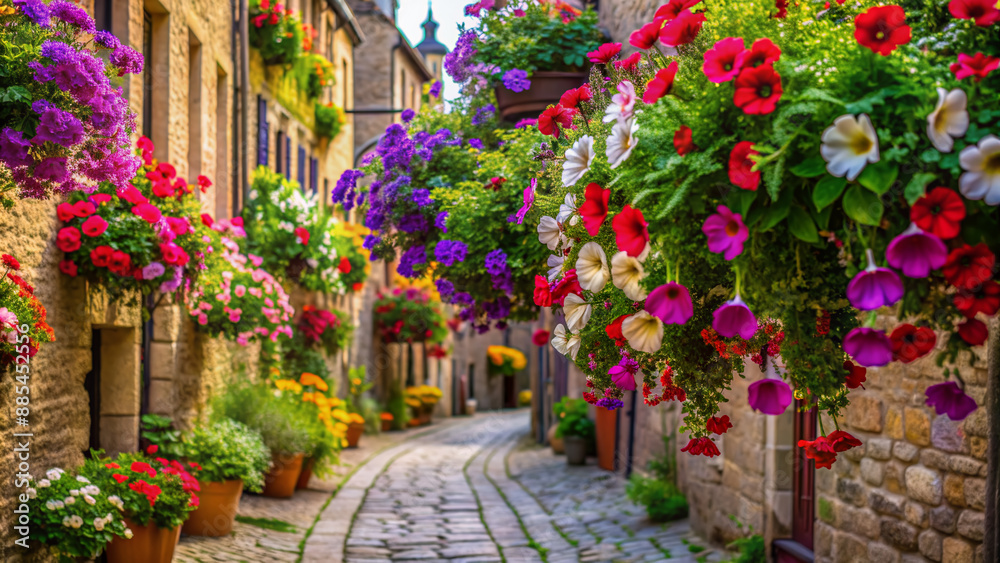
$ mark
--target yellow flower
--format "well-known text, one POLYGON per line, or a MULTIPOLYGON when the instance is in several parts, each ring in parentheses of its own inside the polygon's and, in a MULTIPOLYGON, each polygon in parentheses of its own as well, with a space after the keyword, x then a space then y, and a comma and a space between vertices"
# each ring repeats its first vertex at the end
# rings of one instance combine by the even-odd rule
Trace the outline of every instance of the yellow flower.
POLYGON ((363 417, 359 414, 355 413, 351 413, 350 415, 350 419, 351 423, 359 424, 363 424, 365 421, 363 417))
POLYGON ((303 372, 299 380, 299 383, 305 386, 313 386, 322 391, 328 391, 328 384, 319 376, 315 374, 307 372, 303 372))
POLYGON ((279 379, 274 381, 276 388, 282 391, 289 390, 299 394, 302 390, 302 386, 297 382, 293 380, 289 379, 279 379))

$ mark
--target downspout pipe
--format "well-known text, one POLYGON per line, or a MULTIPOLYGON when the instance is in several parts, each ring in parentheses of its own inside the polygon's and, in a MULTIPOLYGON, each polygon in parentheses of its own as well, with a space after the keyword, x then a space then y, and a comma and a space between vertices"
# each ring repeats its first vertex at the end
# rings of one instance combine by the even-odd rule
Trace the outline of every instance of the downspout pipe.
MULTIPOLYGON (((240 115, 240 87, 236 75, 232 80, 232 104, 231 108, 232 128, 231 182, 229 186, 230 192, 230 215, 234 216, 238 213, 240 204, 240 178, 237 173, 240 168, 240 152, 247 139, 241 138, 239 121, 240 115)), ((233 71, 241 76, 238 38, 241 32, 235 17, 238 9, 237 0, 230 0, 231 10, 234 17, 234 24, 231 30, 231 58, 233 71)), ((240 23, 243 18, 239 17, 240 23)))
POLYGON ((243 136, 238 143, 240 150, 240 169, 239 173, 242 192, 242 203, 249 200, 249 183, 248 178, 249 158, 247 145, 249 144, 248 131, 249 84, 249 48, 248 5, 247 0, 239 0, 240 50, 240 129, 243 136))

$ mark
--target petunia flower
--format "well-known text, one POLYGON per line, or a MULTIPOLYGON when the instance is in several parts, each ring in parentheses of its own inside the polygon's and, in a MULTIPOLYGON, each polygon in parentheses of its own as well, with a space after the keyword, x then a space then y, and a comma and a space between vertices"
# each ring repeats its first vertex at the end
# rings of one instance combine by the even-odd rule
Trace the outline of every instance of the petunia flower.
POLYGON ((988 336, 988 329, 985 323, 977 319, 967 319, 958 326, 956 330, 959 336, 970 346, 978 346, 984 344, 988 336))
POLYGON ((1000 20, 1000 8, 996 7, 996 2, 992 0, 951 0, 948 5, 949 11, 954 18, 961 19, 972 19, 977 26, 988 26, 1000 20))
POLYGON ((988 280, 979 286, 978 290, 971 291, 965 290, 960 290, 953 296, 953 301, 958 311, 968 318, 974 318, 978 313, 982 313, 987 316, 994 316, 1000 309, 1000 284, 992 280, 988 280))
POLYGON ((550 338, 550 334, 547 330, 540 328, 535 331, 532 336, 532 343, 536 346, 540 347, 545 345, 549 342, 550 338))
POLYGON ((884 306, 891 306, 900 300, 904 293, 903 285, 897 274, 891 269, 877 267, 874 260, 874 252, 867 248, 866 253, 868 262, 867 267, 862 271, 858 272, 848 285, 847 290, 847 296, 852 306, 859 310, 868 311, 875 310, 884 306))
POLYGON ((889 335, 892 345, 893 359, 905 363, 909 363, 929 353, 936 346, 937 337, 933 330, 928 327, 916 327, 911 324, 902 324, 889 335))
POLYGON ((642 99, 645 104, 652 105, 661 98, 670 93, 678 68, 678 63, 674 60, 665 68, 658 70, 653 78, 648 81, 642 99))
POLYGON ((540 220, 537 229, 539 242, 547 246, 550 250, 554 251, 561 247, 563 239, 564 238, 559 224, 556 220, 548 216, 543 216, 540 220))
POLYGON ((577 112, 577 110, 566 108, 558 104, 549 107, 540 114, 537 120, 537 125, 540 132, 545 135, 549 135, 558 139, 562 133, 560 128, 575 128, 573 125, 573 119, 577 112))
POLYGON ((613 65, 616 70, 622 70, 633 71, 637 69, 639 63, 642 59, 642 55, 640 52, 636 52, 624 59, 614 61, 613 65))
POLYGON ((636 391, 636 375, 639 369, 638 362, 624 354, 619 363, 608 370, 608 375, 611 375, 613 384, 624 391, 636 391))
POLYGON ((693 306, 688 289, 684 286, 676 282, 669 282, 654 289, 646 299, 645 309, 651 314, 661 320, 666 324, 672 324, 683 325, 693 316, 693 306))
POLYGON ((564 186, 572 186, 584 176, 588 171, 596 155, 593 145, 593 137, 588 135, 584 135, 575 142, 571 148, 567 149, 562 171, 562 181, 564 186))
POLYGON ((948 255, 947 247, 939 237, 923 231, 916 224, 911 223, 909 227, 889 243, 886 254, 889 265, 902 271, 905 276, 912 278, 926 278, 931 271, 942 267, 946 262, 948 255))
POLYGON ((929 386, 925 391, 925 404, 934 408, 938 415, 946 415, 953 421, 962 421, 978 408, 975 400, 963 392, 956 382, 950 381, 929 386))
POLYGON ((659 37, 659 34, 664 22, 664 18, 655 18, 653 21, 645 24, 639 29, 632 32, 629 38, 629 44, 639 49, 647 50, 654 46, 659 37))
POLYGON ((702 437, 690 439, 688 444, 680 450, 680 451, 694 455, 704 455, 709 458, 721 455, 717 445, 709 437, 702 437))
POLYGON ((966 244, 956 248, 951 251, 942 269, 942 273, 948 282, 961 290, 974 291, 982 284, 993 277, 993 269, 995 265, 995 255, 984 242, 973 246, 966 244))
POLYGON ((654 17, 661 17, 668 21, 676 19, 683 10, 688 9, 700 3, 702 0, 670 0, 667 4, 661 5, 654 14, 654 17))
POLYGON ((567 193, 562 204, 560 204, 559 212, 556 217, 556 219, 559 223, 564 224, 572 217, 576 214, 577 209, 576 202, 576 196, 572 193, 567 193))
POLYGON ((560 97, 560 105, 568 108, 575 109, 582 102, 590 101, 593 96, 589 84, 584 84, 580 87, 568 90, 560 97))
MULTIPOLYGON (((575 267, 582 289, 598 293, 605 287, 610 277, 606 255, 601 245, 595 242, 588 242, 580 249, 575 267)), ((570 329, 575 329, 572 325, 570 329)))
POLYGON ((674 133, 673 143, 679 156, 683 156, 691 152, 696 148, 693 141, 691 128, 685 125, 681 125, 674 133))
POLYGON ((781 51, 768 37, 755 40, 744 61, 744 66, 756 67, 765 64, 772 64, 776 62, 780 59, 781 51))
POLYGON ((877 367, 886 365, 893 359, 892 344, 888 336, 883 331, 864 327, 855 327, 844 337, 843 348, 859 365, 867 367, 877 367))
POLYGON ((542 276, 536 274, 535 279, 535 287, 533 293, 533 302, 540 307, 550 307, 553 302, 549 284, 549 280, 542 276))
POLYGON ((537 183, 537 179, 531 178, 529 186, 523 191, 523 206, 516 212, 515 216, 517 224, 522 224, 527 213, 531 208, 534 203, 537 183))
POLYGON ((635 135, 639 128, 638 124, 633 118, 624 122, 620 121, 616 123, 612 128, 611 134, 606 141, 606 155, 611 169, 614 169, 621 165, 630 156, 638 141, 635 135))
POLYGON ((767 377, 750 384, 748 388, 748 402, 752 409, 767 415, 776 416, 783 414, 791 403, 794 397, 791 389, 784 380, 767 377))
POLYGON ((708 238, 708 247, 711 252, 723 254, 726 260, 732 260, 742 252, 744 243, 749 235, 748 228, 743 222, 740 214, 734 213, 726 206, 720 205, 717 209, 717 213, 708 217, 703 225, 702 230, 708 238))
POLYGON ((961 223, 966 215, 966 208, 960 196, 954 191, 945 187, 937 187, 918 199, 910 209, 910 220, 922 229, 931 233, 944 240, 955 238, 960 233, 961 223))
POLYGON ((862 442, 850 434, 845 431, 840 430, 836 430, 827 435, 827 440, 832 446, 835 452, 840 453, 862 445, 862 442))
POLYGON ((863 384, 866 380, 866 376, 867 368, 856 365, 849 360, 845 360, 843 366, 847 373, 845 380, 846 388, 853 389, 860 387, 864 388, 863 384))
POLYGON ((608 214, 608 203, 610 195, 610 190, 603 188, 595 183, 590 183, 585 190, 585 201, 579 208, 579 212, 583 220, 585 228, 590 236, 597 236, 600 229, 608 214))
POLYGON ((706 20, 706 16, 702 13, 693 13, 688 9, 684 9, 673 19, 665 24, 660 31, 660 41, 665 45, 671 47, 675 47, 693 42, 697 36, 706 20))
POLYGON ((854 181, 868 163, 879 162, 879 150, 876 132, 867 114, 862 114, 858 117, 847 114, 834 119, 834 124, 826 129, 822 134, 820 151, 823 158, 827 163, 826 168, 831 175, 838 177, 846 176, 849 181, 854 181))
POLYGON ((713 47, 704 52, 703 71, 708 80, 714 83, 720 83, 727 82, 735 78, 740 73, 748 54, 742 37, 730 37, 717 41, 713 47))
POLYGON ((644 253, 648 252, 649 235, 648 230, 648 224, 644 218, 642 211, 627 204, 612 220, 612 227, 615 233, 616 243, 619 250, 624 251, 631 257, 636 257, 641 261, 645 259, 644 253))
POLYGON ((855 17, 855 27, 854 36, 859 44, 883 56, 887 56, 899 46, 909 42, 911 38, 911 28, 905 24, 905 13, 902 7, 895 5, 873 7, 855 17))
POLYGON ((547 259, 547 265, 549 269, 547 273, 549 281, 554 281, 562 270, 565 259, 565 256, 552 254, 547 259))
POLYGON ((581 340, 580 336, 567 330, 565 325, 560 324, 555 327, 552 337, 550 341, 553 347, 561 354, 575 360, 579 351, 581 344, 581 340))
POLYGON ((797 443, 798 447, 803 448, 807 458, 815 461, 816 468, 823 468, 830 469, 837 458, 836 452, 826 436, 821 436, 814 440, 799 440, 797 443))
POLYGON ((637 258, 630 257, 626 252, 622 251, 617 253, 612 257, 611 266, 611 277, 613 285, 623 291, 627 297, 633 301, 641 301, 646 298, 646 293, 639 282, 646 276, 642 265, 637 258))
POLYGON ((622 48, 622 43, 606 43, 601 45, 598 49, 587 53, 589 61, 596 64, 608 64, 613 58, 619 54, 622 48))
POLYGON ((760 153, 752 149, 753 143, 749 141, 741 141, 735 145, 730 154, 728 165, 728 173, 730 181, 737 186, 743 189, 754 191, 759 187, 761 171, 752 171, 755 162, 749 157, 760 153))
POLYGON ((968 129, 969 125, 969 116, 967 110, 967 95, 962 89, 954 89, 949 92, 939 87, 937 91, 939 99, 935 109, 927 118, 927 133, 933 146, 941 152, 951 152, 954 145, 954 139, 963 137, 968 129))
POLYGON ((649 353, 654 353, 661 348, 663 336, 663 325, 659 318, 654 317, 644 310, 640 310, 622 321, 622 334, 632 348, 638 351, 649 353))
POLYGON ((605 332, 609 339, 613 340, 616 346, 621 347, 625 345, 626 341, 622 332, 622 322, 631 315, 623 314, 618 317, 611 323, 605 327, 605 332))
POLYGON ((633 84, 629 80, 625 80, 617 85, 617 93, 612 96, 611 104, 606 108, 603 123, 609 123, 617 120, 619 123, 631 120, 634 115, 634 108, 637 98, 633 84))
POLYGON ((706 429, 710 432, 720 435, 725 434, 727 430, 733 427, 733 426, 728 415, 724 415, 721 417, 711 417, 706 423, 706 429))
POLYGON ((83 222, 81 226, 81 231, 89 237, 94 237, 99 236, 107 230, 108 222, 98 215, 92 215, 83 222))
POLYGON ((991 134, 980 139, 977 144, 966 146, 959 154, 959 163, 964 172, 959 179, 959 190, 967 198, 973 200, 983 200, 987 205, 994 206, 1000 204, 1000 138, 991 134))
POLYGON ((712 328, 722 336, 726 338, 731 338, 738 335, 745 340, 752 339, 757 330, 757 319, 738 294, 733 299, 723 304, 713 312, 713 319, 712 328))
POLYGON ((735 80, 734 104, 750 115, 766 115, 774 111, 783 91, 780 75, 774 70, 772 65, 767 64, 756 67, 748 67, 741 70, 735 80))
POLYGON ((991 72, 1000 67, 1000 57, 984 55, 982 52, 978 52, 971 56, 960 52, 957 57, 957 62, 951 64, 949 68, 954 74, 956 80, 963 80, 970 77, 975 77, 975 81, 979 82, 991 72))
POLYGON ((588 303, 579 295, 575 293, 567 294, 562 306, 566 321, 567 326, 571 331, 578 332, 584 328, 589 321, 593 311, 592 305, 588 303))

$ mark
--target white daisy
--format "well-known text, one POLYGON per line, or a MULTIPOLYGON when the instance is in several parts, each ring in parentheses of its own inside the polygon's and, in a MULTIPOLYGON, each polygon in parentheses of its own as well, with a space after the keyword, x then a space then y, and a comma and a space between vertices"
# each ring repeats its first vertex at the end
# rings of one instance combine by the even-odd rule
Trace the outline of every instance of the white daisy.
POLYGON ((626 252, 622 251, 615 254, 612 259, 611 266, 612 281, 615 286, 623 291, 628 298, 634 301, 640 301, 646 298, 647 294, 640 284, 640 281, 646 276, 642 265, 637 258, 628 256, 626 252))
POLYGON ((563 310, 569 330, 578 332, 584 328, 589 321, 593 310, 592 305, 586 302, 582 297, 575 293, 570 293, 566 297, 563 303, 563 310))
POLYGON ((987 205, 994 206, 1000 204, 1000 138, 991 134, 984 137, 975 145, 969 145, 962 150, 959 155, 959 162, 962 169, 966 171, 959 179, 959 186, 961 193, 970 200, 983 200, 987 205))
POLYGON ((554 251, 561 246, 560 242, 562 235, 559 223, 551 217, 547 216, 543 216, 540 221, 537 228, 539 242, 546 245, 550 250, 554 251))
POLYGON ((877 135, 868 115, 862 113, 858 118, 848 113, 835 119, 834 124, 826 129, 822 135, 821 155, 827 163, 826 168, 831 175, 838 177, 846 176, 849 181, 855 180, 867 164, 880 161, 877 135))
POLYGON ((560 205, 559 212, 556 217, 557 221, 562 224, 565 224, 569 218, 575 214, 577 209, 575 193, 567 193, 565 197, 564 202, 560 205))
POLYGON ((560 275, 565 259, 565 257, 561 255, 550 255, 547 260, 547 264, 549 268, 548 273, 548 278, 549 282, 553 282, 560 275))
POLYGON ((634 136, 638 129, 638 124, 633 120, 620 121, 613 126, 611 134, 607 139, 606 144, 606 155, 611 168, 614 169, 627 160, 639 140, 634 136))
POLYGON ((597 242, 588 242, 580 249, 575 267, 580 284, 583 289, 597 293, 602 290, 607 283, 610 276, 606 255, 602 247, 597 242))
POLYGON ((579 351, 581 343, 580 336, 568 331, 564 324, 560 324, 555 327, 551 341, 552 346, 561 354, 575 360, 579 351))
POLYGON ((651 315, 644 310, 640 310, 623 321, 622 326, 622 333, 630 346, 635 350, 650 353, 656 352, 661 347, 664 332, 662 321, 658 318, 651 315))
POLYGON ((936 108, 927 118, 928 123, 927 133, 934 147, 945 153, 952 151, 954 144, 954 138, 960 138, 964 136, 969 126, 969 116, 966 109, 967 105, 967 95, 962 89, 955 89, 949 92, 939 87, 937 91, 939 98, 936 108))
POLYGON ((576 141, 572 147, 565 152, 565 162, 563 163, 562 180, 564 186, 572 186, 586 174, 594 159, 596 154, 593 146, 593 137, 586 135, 576 141))

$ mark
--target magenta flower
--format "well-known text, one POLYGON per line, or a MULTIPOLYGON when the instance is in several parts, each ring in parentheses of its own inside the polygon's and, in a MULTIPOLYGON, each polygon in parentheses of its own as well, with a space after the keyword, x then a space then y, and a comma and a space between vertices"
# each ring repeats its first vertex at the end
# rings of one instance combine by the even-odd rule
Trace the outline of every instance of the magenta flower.
POLYGON ((637 387, 635 377, 639 367, 637 362, 629 356, 623 354, 619 364, 610 368, 608 374, 612 376, 613 383, 619 388, 623 390, 634 391, 637 387))
POLYGON ((738 335, 745 340, 750 340, 757 331, 757 319, 737 293, 734 299, 725 303, 713 312, 713 329, 724 337, 730 338, 738 335))
POLYGON ((963 392, 955 382, 949 381, 929 386, 925 392, 927 405, 935 408, 938 415, 947 414, 950 419, 954 421, 963 420, 978 408, 975 400, 963 392))
POLYGON ((850 331, 843 340, 843 349, 860 365, 866 367, 877 367, 886 365, 893 359, 891 339, 882 331, 870 328, 857 327, 850 331))
POLYGON ((847 288, 847 295, 853 307, 862 310, 868 311, 877 309, 883 306, 891 306, 902 298, 904 291, 902 283, 897 274, 892 269, 876 267, 872 250, 868 248, 867 252, 868 265, 865 270, 861 271, 852 279, 847 288))
POLYGON ((734 213, 727 207, 721 205, 717 207, 717 213, 707 218, 703 226, 702 230, 708 238, 708 247, 711 252, 723 253, 725 260, 732 260, 742 252, 744 243, 747 239, 749 234, 748 228, 743 222, 740 214, 734 213))
POLYGON ((793 393, 789 386, 783 380, 766 378, 750 384, 748 391, 748 402, 751 408, 764 414, 776 416, 783 414, 793 399, 793 393))
POLYGON ((948 252, 946 245, 939 237, 923 231, 912 222, 907 229, 891 241, 886 252, 888 262, 892 267, 902 270, 903 274, 911 278, 926 278, 930 272, 943 266, 947 260, 948 252))
POLYGON ((693 314, 693 307, 688 288, 676 282, 669 282, 654 289, 646 299, 645 309, 652 315, 658 318, 666 324, 675 324, 684 325, 693 314))
POLYGON ((516 212, 515 216, 517 224, 522 224, 527 213, 531 208, 534 202, 537 182, 536 178, 532 178, 529 187, 524 189, 523 196, 523 206, 516 212))

